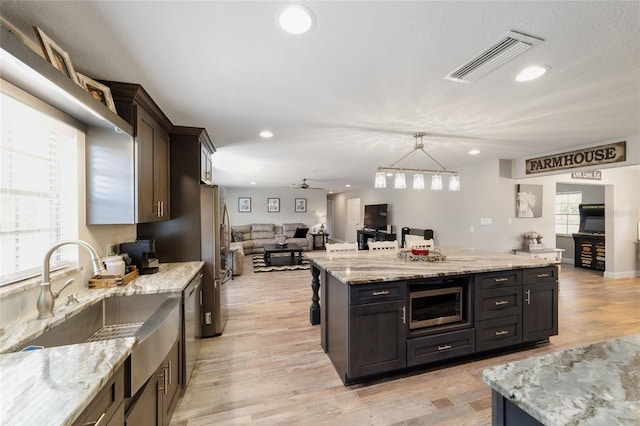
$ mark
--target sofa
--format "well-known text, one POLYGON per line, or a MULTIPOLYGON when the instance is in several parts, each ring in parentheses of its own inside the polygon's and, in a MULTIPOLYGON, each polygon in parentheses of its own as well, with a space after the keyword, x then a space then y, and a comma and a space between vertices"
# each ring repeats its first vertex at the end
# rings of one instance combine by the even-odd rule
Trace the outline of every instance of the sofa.
POLYGON ((246 225, 232 226, 232 239, 231 246, 242 250, 242 254, 259 254, 264 253, 264 244, 274 244, 278 241, 276 237, 283 238, 285 242, 298 244, 305 251, 312 250, 314 242, 313 237, 309 232, 309 226, 302 223, 285 223, 281 225, 271 224, 259 224, 255 223, 246 225))

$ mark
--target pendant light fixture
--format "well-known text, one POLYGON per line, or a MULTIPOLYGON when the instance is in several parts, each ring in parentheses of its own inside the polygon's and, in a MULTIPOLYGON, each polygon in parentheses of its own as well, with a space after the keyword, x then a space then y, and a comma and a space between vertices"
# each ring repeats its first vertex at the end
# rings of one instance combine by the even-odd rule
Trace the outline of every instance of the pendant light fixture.
POLYGON ((443 190, 443 184, 442 175, 446 174, 450 175, 448 189, 451 191, 460 191, 460 179, 457 172, 448 170, 432 156, 424 150, 424 145, 423 138, 425 134, 423 131, 414 133, 415 142, 413 150, 408 153, 387 167, 379 166, 375 176, 375 188, 386 188, 386 172, 395 173, 394 189, 405 189, 406 185, 405 172, 414 172, 413 181, 413 189, 416 190, 424 189, 424 173, 433 174, 431 181, 431 190, 443 190), (430 169, 425 169, 403 168, 394 167, 396 164, 416 151, 421 151, 441 168, 436 170, 430 169))

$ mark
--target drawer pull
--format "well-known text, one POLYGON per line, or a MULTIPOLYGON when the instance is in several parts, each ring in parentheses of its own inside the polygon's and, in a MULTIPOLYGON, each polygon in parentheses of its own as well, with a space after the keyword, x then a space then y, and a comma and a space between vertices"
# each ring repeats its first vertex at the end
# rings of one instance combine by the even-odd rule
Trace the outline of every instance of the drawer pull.
POLYGON ((453 347, 450 345, 444 345, 442 346, 438 346, 437 349, 439 351, 451 349, 453 347))
POLYGON ((389 291, 387 290, 384 290, 380 291, 376 291, 372 293, 372 296, 388 295, 389 293, 389 291))
POLYGON ((503 301, 495 301, 495 306, 499 306, 508 304, 509 302, 505 300, 501 300, 503 301))
POLYGON ((544 273, 542 274, 537 274, 537 277, 540 278, 549 277, 550 274, 548 273, 544 273))
POLYGON ((495 331, 495 335, 497 336, 501 336, 509 334, 509 332, 505 330, 501 330, 499 331, 495 331))
POLYGON ((510 279, 508 278, 495 278, 495 282, 502 282, 507 281, 510 279))
POLYGON ((103 412, 99 418, 94 422, 84 423, 83 426, 100 426, 102 421, 105 417, 106 416, 106 412, 103 412))

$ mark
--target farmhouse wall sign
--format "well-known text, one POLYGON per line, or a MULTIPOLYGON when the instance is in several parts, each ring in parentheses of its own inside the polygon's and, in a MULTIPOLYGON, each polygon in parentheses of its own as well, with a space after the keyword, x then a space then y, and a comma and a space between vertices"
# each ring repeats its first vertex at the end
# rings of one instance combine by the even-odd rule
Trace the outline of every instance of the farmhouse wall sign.
POLYGON ((588 148, 526 160, 526 174, 532 174, 581 167, 594 166, 611 163, 622 162, 626 160, 626 141, 588 148))

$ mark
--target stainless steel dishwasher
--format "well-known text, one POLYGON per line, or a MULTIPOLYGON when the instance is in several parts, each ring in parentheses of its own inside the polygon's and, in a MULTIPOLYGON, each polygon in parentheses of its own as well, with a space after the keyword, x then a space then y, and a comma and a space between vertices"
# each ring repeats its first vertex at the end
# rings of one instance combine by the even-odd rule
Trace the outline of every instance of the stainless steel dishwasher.
POLYGON ((202 284, 203 274, 199 273, 189 284, 184 291, 184 313, 185 317, 184 324, 184 348, 185 370, 183 371, 184 383, 186 389, 197 360, 201 343, 201 327, 202 305, 202 284))

